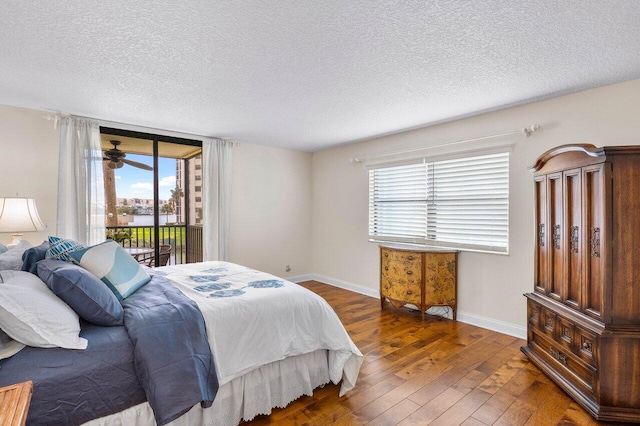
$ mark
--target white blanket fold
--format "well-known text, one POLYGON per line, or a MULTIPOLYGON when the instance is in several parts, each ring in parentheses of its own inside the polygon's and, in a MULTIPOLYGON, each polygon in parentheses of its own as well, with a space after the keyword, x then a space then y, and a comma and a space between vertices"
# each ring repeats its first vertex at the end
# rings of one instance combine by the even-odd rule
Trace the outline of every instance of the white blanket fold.
POLYGON ((219 383, 222 385, 248 372, 265 365, 292 356, 310 353, 320 349, 327 349, 329 353, 329 369, 331 382, 337 384, 342 380, 340 396, 354 387, 363 358, 330 305, 321 297, 298 285, 272 275, 227 262, 205 262, 193 264, 175 265, 155 269, 154 273, 162 274, 197 304, 204 316, 209 343, 214 356, 219 383))

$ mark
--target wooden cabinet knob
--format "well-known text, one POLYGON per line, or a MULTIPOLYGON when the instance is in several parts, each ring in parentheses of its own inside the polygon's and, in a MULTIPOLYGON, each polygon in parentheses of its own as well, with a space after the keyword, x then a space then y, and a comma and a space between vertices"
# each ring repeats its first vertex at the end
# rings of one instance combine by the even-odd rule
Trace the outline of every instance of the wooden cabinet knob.
POLYGON ((386 271, 388 271, 388 266, 385 266, 384 269, 386 271))
POLYGON ((406 294, 409 295, 413 294, 412 290, 407 290, 406 294))
POLYGON ((388 253, 384 253, 384 256, 388 258, 389 254, 388 256, 388 253))
POLYGON ((414 256, 408 256, 407 259, 411 261, 412 260, 414 260, 414 256))
POLYGON ((408 274, 406 275, 412 275, 413 273, 413 271, 409 270, 405 272, 408 274))

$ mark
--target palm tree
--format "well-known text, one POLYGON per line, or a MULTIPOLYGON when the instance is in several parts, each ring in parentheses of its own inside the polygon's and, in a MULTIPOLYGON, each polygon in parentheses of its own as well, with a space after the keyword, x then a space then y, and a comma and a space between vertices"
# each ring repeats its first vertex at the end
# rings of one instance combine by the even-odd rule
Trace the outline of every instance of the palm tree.
POLYGON ((113 227, 118 226, 116 206, 117 203, 116 196, 115 171, 107 166, 109 162, 103 161, 103 169, 104 183, 106 215, 106 227, 113 227))
POLYGON ((168 221, 168 217, 169 215, 174 213, 175 211, 173 206, 171 202, 167 202, 162 205, 160 209, 161 213, 165 213, 167 217, 166 218, 167 223, 168 221))
POLYGON ((172 206, 173 210, 172 213, 175 213, 177 209, 177 206, 180 205, 180 200, 184 195, 183 191, 182 190, 179 186, 176 186, 175 189, 171 190, 171 196, 169 200, 169 202, 172 206))

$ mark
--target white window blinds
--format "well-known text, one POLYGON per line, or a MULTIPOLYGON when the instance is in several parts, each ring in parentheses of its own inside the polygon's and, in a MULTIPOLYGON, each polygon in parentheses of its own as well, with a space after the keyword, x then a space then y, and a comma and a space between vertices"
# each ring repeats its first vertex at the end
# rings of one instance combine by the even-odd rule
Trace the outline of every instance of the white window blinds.
POLYGON ((445 247, 504 253, 508 251, 509 152, 437 161, 424 160, 420 163, 374 169, 369 171, 369 236, 371 240, 421 243, 445 247))

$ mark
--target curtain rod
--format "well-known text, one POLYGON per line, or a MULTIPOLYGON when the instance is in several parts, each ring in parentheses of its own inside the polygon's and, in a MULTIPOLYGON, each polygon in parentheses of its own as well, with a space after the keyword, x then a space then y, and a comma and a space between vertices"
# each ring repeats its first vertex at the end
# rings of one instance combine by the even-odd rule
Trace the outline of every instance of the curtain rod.
POLYGON ((360 163, 367 160, 384 157, 403 154, 411 153, 446 146, 459 144, 469 142, 495 138, 515 134, 521 134, 527 137, 541 128, 538 124, 533 124, 531 126, 519 129, 496 134, 448 142, 443 143, 426 147, 387 153, 363 157, 353 157, 348 160, 352 163, 360 163))
POLYGON ((49 121, 54 121, 53 126, 54 130, 58 128, 61 118, 75 117, 83 119, 94 120, 106 125, 106 124, 120 126, 128 126, 146 130, 150 132, 165 132, 198 138, 205 138, 220 139, 230 143, 234 146, 240 146, 239 142, 213 136, 208 136, 164 129, 153 128, 134 124, 124 123, 84 116, 67 114, 58 112, 49 112, 41 117, 49 121))

